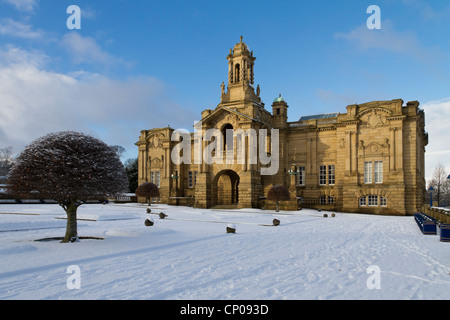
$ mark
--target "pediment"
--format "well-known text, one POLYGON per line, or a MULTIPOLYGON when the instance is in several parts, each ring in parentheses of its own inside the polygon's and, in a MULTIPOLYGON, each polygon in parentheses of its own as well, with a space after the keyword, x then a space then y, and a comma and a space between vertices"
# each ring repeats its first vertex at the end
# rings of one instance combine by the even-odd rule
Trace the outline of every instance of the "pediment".
POLYGON ((386 139, 383 143, 375 142, 377 141, 372 141, 366 144, 362 139, 359 143, 358 149, 358 152, 359 156, 368 155, 373 155, 371 156, 379 155, 381 156, 390 154, 389 153, 390 146, 389 141, 389 139, 386 139))
POLYGON ((237 127, 241 122, 248 121, 255 121, 259 122, 259 121, 248 116, 233 109, 228 108, 222 106, 203 117, 203 119, 195 124, 195 128, 201 124, 211 128, 211 127, 220 128, 225 124, 230 123, 233 127, 237 127))
POLYGON ((161 168, 163 167, 163 163, 161 159, 157 157, 155 157, 151 159, 150 163, 150 167, 153 168, 161 168))

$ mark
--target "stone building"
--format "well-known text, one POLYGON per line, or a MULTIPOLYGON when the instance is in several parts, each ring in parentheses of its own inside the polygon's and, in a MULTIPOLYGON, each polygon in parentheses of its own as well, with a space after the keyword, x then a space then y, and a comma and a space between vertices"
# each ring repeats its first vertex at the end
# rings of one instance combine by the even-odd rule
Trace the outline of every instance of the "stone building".
POLYGON ((416 212, 423 203, 425 194, 424 157, 428 136, 424 129, 424 114, 417 101, 405 103, 401 100, 379 101, 347 106, 346 113, 338 113, 304 116, 295 121, 288 121, 288 104, 281 95, 274 100, 269 113, 260 97, 260 88, 254 83, 254 65, 256 58, 242 40, 231 49, 228 56, 228 85, 222 84, 221 101, 214 110, 204 110, 194 132, 184 136, 183 142, 189 146, 190 150, 176 151, 181 145, 180 139, 173 138, 175 130, 169 127, 144 130, 136 144, 139 148, 139 184, 150 180, 159 186, 162 203, 189 205, 202 208, 221 206, 244 208, 271 207, 271 203, 265 200, 269 189, 276 184, 286 185, 291 193, 291 201, 285 203, 285 209, 295 210, 299 207, 314 207, 338 211, 381 214, 409 215, 416 212), (211 138, 204 135, 210 128, 223 135, 211 138), (173 161, 174 154, 182 156, 185 161, 173 161), (270 167, 275 167, 276 171, 269 174, 262 173, 270 167), (206 161, 205 154, 215 158, 214 163, 206 161), (248 156, 256 153, 256 162, 248 156), (229 137, 228 132, 235 133, 229 137))

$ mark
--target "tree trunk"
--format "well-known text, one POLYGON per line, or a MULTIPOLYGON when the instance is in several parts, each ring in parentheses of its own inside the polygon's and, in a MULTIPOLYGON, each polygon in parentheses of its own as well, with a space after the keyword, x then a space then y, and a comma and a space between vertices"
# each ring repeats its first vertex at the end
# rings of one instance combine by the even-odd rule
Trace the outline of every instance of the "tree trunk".
POLYGON ((279 212, 279 201, 276 201, 276 212, 279 212))
POLYGON ((77 224, 77 210, 78 206, 73 203, 71 203, 63 208, 65 209, 67 216, 67 222, 66 233, 64 239, 61 243, 66 243, 78 241, 77 224))

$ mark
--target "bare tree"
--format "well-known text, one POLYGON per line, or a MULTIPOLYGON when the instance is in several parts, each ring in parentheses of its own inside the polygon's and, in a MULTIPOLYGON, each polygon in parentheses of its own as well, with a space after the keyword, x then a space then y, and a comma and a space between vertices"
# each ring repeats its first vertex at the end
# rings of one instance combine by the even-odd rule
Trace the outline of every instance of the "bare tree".
POLYGON ((100 140, 81 133, 66 131, 68 132, 53 133, 39 139, 30 144, 18 157, 8 176, 8 187, 13 194, 43 199, 52 199, 57 201, 67 214, 67 225, 66 232, 63 242, 72 242, 78 240, 77 225, 77 209, 85 201, 91 199, 103 199, 110 195, 115 195, 127 190, 127 180, 123 166, 114 150, 100 140))
POLYGON ((433 172, 432 178, 429 182, 429 186, 433 187, 435 195, 436 195, 435 199, 440 207, 444 199, 446 203, 449 199, 450 194, 450 183, 447 179, 448 175, 445 169, 440 162, 433 172))
POLYGON ((160 195, 158 187, 153 183, 149 182, 145 182, 140 185, 139 186, 136 190, 136 196, 146 198, 150 207, 151 204, 151 198, 154 197, 159 197, 160 195))
POLYGON ((279 212, 279 202, 282 201, 289 201, 290 199, 290 193, 288 188, 284 186, 280 185, 275 185, 269 190, 268 194, 267 199, 276 202, 276 212, 279 212))
POLYGON ((126 150, 123 146, 117 145, 112 145, 114 146, 110 146, 116 153, 117 154, 119 158, 121 158, 123 154, 126 150))

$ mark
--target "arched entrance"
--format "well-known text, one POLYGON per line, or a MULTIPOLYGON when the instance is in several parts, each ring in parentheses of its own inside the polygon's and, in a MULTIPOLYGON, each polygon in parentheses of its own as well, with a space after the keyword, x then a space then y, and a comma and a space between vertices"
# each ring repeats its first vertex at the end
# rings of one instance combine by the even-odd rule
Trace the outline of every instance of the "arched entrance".
POLYGON ((219 172, 214 179, 213 186, 213 201, 214 205, 233 205, 239 203, 239 184, 240 180, 239 176, 235 171, 231 170, 224 170, 219 172))

